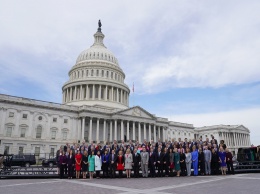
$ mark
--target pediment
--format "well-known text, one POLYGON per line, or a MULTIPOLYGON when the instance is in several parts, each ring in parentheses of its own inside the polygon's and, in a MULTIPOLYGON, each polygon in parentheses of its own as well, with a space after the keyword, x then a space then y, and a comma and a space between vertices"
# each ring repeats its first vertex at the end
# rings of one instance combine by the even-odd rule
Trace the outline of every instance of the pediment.
POLYGON ((115 114, 118 114, 128 116, 132 116, 142 118, 154 119, 154 116, 142 108, 138 106, 137 106, 124 110, 120 111, 115 114))
POLYGON ((250 132, 249 129, 242 125, 240 125, 237 127, 235 128, 238 129, 242 131, 250 132))

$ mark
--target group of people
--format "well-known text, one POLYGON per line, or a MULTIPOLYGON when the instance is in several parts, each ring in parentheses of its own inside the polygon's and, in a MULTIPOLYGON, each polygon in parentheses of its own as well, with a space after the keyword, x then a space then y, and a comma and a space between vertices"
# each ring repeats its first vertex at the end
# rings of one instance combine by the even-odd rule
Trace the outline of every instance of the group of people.
POLYGON ((90 179, 93 179, 93 175, 95 172, 96 178, 99 178, 102 170, 102 178, 115 178, 116 172, 117 170, 120 179, 123 175, 124 170, 127 178, 133 177, 138 178, 141 169, 142 177, 160 177, 164 176, 167 177, 174 174, 177 176, 192 176, 191 169, 193 168, 193 176, 204 175, 216 175, 221 172, 222 175, 226 175, 226 169, 230 174, 234 174, 233 163, 233 158, 232 154, 225 145, 223 140, 221 140, 219 145, 213 135, 211 140, 202 141, 202 137, 198 140, 188 141, 186 137, 183 142, 180 138, 176 142, 175 140, 162 142, 159 138, 157 142, 152 141, 148 142, 145 140, 139 143, 137 140, 134 144, 131 140, 127 143, 122 140, 119 145, 116 140, 111 144, 108 143, 104 145, 91 143, 89 145, 86 143, 69 145, 68 143, 64 146, 60 147, 56 154, 56 158, 58 166, 60 178, 64 178, 64 174, 68 174, 68 178, 71 179, 74 175, 74 171, 76 171, 76 178, 79 179, 82 171, 82 177, 86 178, 88 173, 90 179))

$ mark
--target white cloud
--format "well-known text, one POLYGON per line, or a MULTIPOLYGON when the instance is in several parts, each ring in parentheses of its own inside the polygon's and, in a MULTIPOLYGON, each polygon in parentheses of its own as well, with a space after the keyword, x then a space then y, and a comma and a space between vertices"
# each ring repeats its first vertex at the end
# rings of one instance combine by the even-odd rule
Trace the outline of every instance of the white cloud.
POLYGON ((194 124, 195 127, 199 127, 215 125, 223 124, 228 125, 238 125, 242 124, 250 130, 251 142, 255 145, 260 145, 260 126, 259 119, 260 111, 260 107, 256 107, 256 108, 247 109, 243 109, 235 111, 226 111, 214 113, 198 114, 176 115, 163 115, 168 118, 169 118, 169 120, 187 123, 194 124))
MULTIPOLYGON (((161 56, 148 64, 149 68, 144 70, 144 75, 139 79, 142 86, 141 90, 145 92, 149 92, 153 93, 168 90, 175 87, 220 87, 231 84, 237 84, 250 83, 260 81, 260 67, 259 63, 260 59, 260 41, 259 30, 260 14, 259 16, 260 3, 258 2, 248 4, 247 2, 242 3, 241 1, 235 5, 229 3, 222 9, 221 3, 215 7, 204 7, 195 15, 199 18, 194 21, 189 21, 186 25, 192 25, 190 37, 179 45, 177 55, 173 50, 172 55, 166 56, 161 56)), ((169 44, 175 44, 170 39, 169 44)))

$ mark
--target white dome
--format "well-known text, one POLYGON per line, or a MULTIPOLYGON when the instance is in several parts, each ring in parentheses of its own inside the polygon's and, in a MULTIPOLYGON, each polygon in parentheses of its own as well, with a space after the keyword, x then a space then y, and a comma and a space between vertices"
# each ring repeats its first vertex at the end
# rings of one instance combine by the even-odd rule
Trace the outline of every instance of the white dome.
POLYGON ((94 35, 94 44, 90 48, 85 50, 81 52, 76 61, 76 63, 69 72, 69 79, 63 86, 63 103, 70 105, 83 106, 83 105, 99 107, 103 107, 111 109, 125 109, 129 107, 129 98, 130 90, 128 86, 124 83, 125 75, 123 71, 120 67, 117 59, 112 52, 107 49, 103 43, 104 35, 101 31, 100 26, 97 31, 94 35))
POLYGON ((93 45, 88 49, 84 50, 78 57, 76 62, 77 64, 81 62, 86 61, 92 60, 99 61, 99 60, 115 64, 115 65, 119 66, 116 58, 112 52, 107 49, 103 43, 104 35, 100 30, 94 34, 95 41, 93 45))
POLYGON ((92 47, 81 52, 76 61, 76 63, 79 63, 88 60, 95 60, 95 61, 99 60, 108 62, 112 63, 116 65, 118 65, 118 61, 117 59, 110 50, 108 50, 105 46, 99 45, 93 45, 92 47))

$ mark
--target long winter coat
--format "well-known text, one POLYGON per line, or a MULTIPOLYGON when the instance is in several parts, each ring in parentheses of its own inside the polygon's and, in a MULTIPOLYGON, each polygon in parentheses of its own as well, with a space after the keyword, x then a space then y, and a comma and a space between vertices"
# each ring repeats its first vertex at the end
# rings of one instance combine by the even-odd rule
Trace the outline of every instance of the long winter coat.
POLYGON ((97 155, 95 157, 95 171, 100 171, 102 166, 102 157, 97 155))

